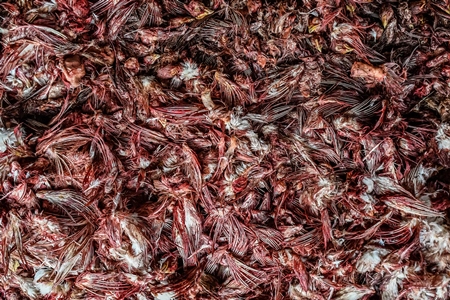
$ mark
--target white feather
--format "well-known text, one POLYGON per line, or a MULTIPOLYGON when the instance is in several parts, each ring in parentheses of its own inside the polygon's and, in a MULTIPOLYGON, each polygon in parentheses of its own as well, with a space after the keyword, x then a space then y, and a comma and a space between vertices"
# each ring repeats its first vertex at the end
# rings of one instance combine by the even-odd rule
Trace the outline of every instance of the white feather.
POLYGON ((438 130, 435 138, 438 144, 438 148, 441 150, 450 150, 450 134, 449 136, 450 129, 450 125, 446 123, 442 123, 438 130))
POLYGON ((17 140, 14 134, 14 131, 11 129, 1 128, 0 126, 0 152, 5 152, 7 147, 6 148, 7 145, 12 146, 14 146, 17 142, 17 140))

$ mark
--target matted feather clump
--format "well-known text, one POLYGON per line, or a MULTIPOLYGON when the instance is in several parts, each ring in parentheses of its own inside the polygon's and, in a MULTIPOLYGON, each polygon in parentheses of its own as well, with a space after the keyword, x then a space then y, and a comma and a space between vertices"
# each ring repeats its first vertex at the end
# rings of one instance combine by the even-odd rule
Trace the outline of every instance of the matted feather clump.
POLYGON ((63 0, 12 0, 0 3, 0 117, 0 298, 5 299, 156 299, 343 299, 450 299, 450 267, 449 187, 450 183, 450 13, 448 1, 378 1, 348 0, 300 1, 63 0))

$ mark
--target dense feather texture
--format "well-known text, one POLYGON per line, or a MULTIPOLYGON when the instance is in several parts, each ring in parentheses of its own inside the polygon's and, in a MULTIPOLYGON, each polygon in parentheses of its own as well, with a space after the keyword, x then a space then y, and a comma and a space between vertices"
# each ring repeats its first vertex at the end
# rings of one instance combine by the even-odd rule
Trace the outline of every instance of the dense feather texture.
POLYGON ((324 1, 75 0, 21 1, 0 2, 0 299, 275 299, 450 299, 450 226, 450 93, 449 10, 446 1, 324 1))

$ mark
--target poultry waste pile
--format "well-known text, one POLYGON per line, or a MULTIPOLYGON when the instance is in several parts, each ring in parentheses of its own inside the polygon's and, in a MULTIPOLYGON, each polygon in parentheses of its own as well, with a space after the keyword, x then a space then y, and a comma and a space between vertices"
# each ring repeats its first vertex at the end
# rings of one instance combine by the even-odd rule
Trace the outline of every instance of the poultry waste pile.
POLYGON ((450 145, 450 2, 430 0, 406 1, 324 0, 320 1, 216 0, 206 1, 158 0, 8 0, 0 4, 0 299, 228 299, 341 299, 450 299, 450 229, 449 225, 450 145))

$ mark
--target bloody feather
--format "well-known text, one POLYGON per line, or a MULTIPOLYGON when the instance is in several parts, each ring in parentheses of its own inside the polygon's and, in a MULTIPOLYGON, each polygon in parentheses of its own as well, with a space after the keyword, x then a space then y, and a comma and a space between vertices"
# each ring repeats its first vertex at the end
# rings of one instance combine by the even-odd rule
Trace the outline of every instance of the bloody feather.
POLYGON ((405 1, 307 0, 303 1, 87 0, 9 1, 0 2, 0 299, 126 299, 133 300, 204 299, 334 299, 345 300, 450 299, 450 230, 449 219, 450 195, 450 13, 448 2, 435 0, 405 1))

